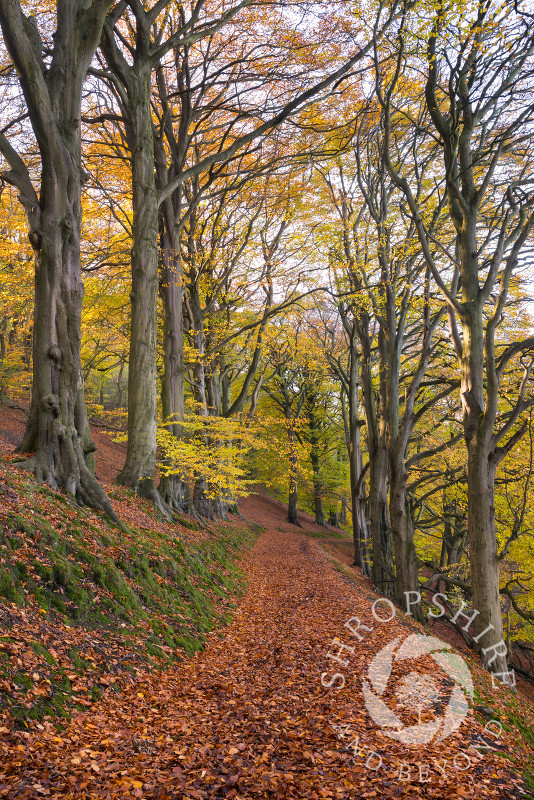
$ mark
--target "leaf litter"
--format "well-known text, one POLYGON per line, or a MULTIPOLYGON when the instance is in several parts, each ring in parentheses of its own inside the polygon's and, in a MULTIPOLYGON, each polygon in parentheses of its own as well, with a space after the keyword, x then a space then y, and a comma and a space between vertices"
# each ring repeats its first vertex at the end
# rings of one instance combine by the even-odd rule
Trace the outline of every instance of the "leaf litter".
MULTIPOLYGON (((155 800, 244 798, 306 798, 310 800, 356 798, 480 798, 514 798, 522 796, 520 770, 509 758, 526 759, 525 743, 505 731, 497 742, 484 731, 485 722, 470 709, 462 726, 440 743, 408 747, 385 736, 370 717, 363 702, 362 683, 372 657, 390 640, 423 630, 400 612, 386 625, 378 624, 370 609, 377 597, 366 579, 348 578, 326 558, 318 543, 305 537, 307 524, 300 532, 285 524, 279 504, 254 494, 243 503, 244 514, 266 528, 245 560, 249 586, 230 624, 211 631, 206 648, 186 661, 154 674, 138 674, 119 694, 111 694, 76 715, 60 731, 51 719, 25 730, 0 729, 0 797, 35 798, 151 798, 155 800), (355 650, 343 652, 349 663, 338 670, 346 677, 344 688, 324 688, 320 675, 332 676, 334 661, 326 656, 336 638, 355 650), (356 615, 371 630, 361 644, 343 627, 347 619, 356 615), (468 748, 483 737, 492 747, 486 752, 468 748)), ((491 694, 491 681, 472 658, 468 662, 479 691, 491 694)), ((491 704, 504 717, 508 700, 505 688, 494 691, 491 704)), ((418 670, 436 676, 436 662, 418 658, 418 670)), ((408 676, 413 668, 408 659, 397 666, 398 677, 408 676)), ((394 704, 394 692, 383 696, 394 704)))

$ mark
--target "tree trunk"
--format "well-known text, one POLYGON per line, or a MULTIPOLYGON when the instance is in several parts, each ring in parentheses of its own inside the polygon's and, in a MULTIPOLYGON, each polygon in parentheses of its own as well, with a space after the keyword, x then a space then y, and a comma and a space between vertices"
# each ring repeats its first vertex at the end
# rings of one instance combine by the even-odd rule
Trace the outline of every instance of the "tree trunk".
POLYGON ((196 359, 192 369, 193 375, 193 392, 197 405, 197 414, 208 415, 208 404, 206 386, 205 352, 206 346, 204 324, 204 318, 199 291, 194 269, 190 266, 189 271, 190 279, 187 286, 191 318, 190 322, 191 326, 190 335, 193 345, 196 351, 196 359))
POLYGON ((32 470, 38 480, 43 480, 52 486, 64 488, 84 503, 102 509, 115 518, 105 494, 90 470, 92 454, 96 448, 91 439, 83 391, 83 381, 80 355, 83 288, 80 268, 81 190, 78 170, 73 169, 69 177, 61 174, 69 162, 59 170, 52 169, 50 175, 43 165, 41 201, 41 230, 36 255, 32 398, 27 427, 18 451, 36 453, 22 465, 32 470))
POLYGON ((122 408, 124 404, 123 397, 123 375, 125 362, 122 359, 121 361, 116 381, 117 393, 117 409, 122 408))
POLYGON ((133 202, 131 312, 131 330, 128 381, 128 437, 126 461, 117 479, 118 483, 129 487, 163 507, 155 490, 154 477, 156 461, 157 401, 156 346, 157 327, 156 306, 158 283, 158 200, 155 181, 153 136, 150 102, 150 63, 139 63, 135 73, 130 71, 128 82, 128 103, 126 129, 131 153, 133 202))
MULTIPOLYGON (((232 405, 231 399, 232 383, 232 377, 229 370, 222 371, 221 380, 221 411, 223 416, 228 416, 232 405)), ((242 407, 237 410, 242 411, 242 407)), ((243 407, 245 402, 243 401, 243 407)))
MULTIPOLYGON (((213 416, 221 416, 222 412, 222 401, 221 378, 218 363, 218 357, 209 359, 205 375, 206 383, 206 394, 209 412, 213 416)), ((207 336, 206 349, 209 352, 211 348, 211 336, 207 336)))
POLYGON ((360 323, 359 337, 363 355, 362 382, 367 434, 367 444, 369 463, 369 481, 368 514, 372 545, 372 581, 383 594, 389 597, 394 596, 395 574, 394 570, 388 510, 388 484, 389 462, 387 447, 385 367, 383 363, 379 363, 380 397, 380 419, 377 415, 371 367, 371 344, 368 332, 368 318, 364 314, 360 323))
POLYGON ((168 517, 168 510, 155 487, 157 416, 157 313, 159 233, 158 219, 159 197, 156 185, 152 111, 150 102, 152 70, 152 60, 150 34, 151 28, 150 14, 142 13, 140 6, 135 13, 135 51, 132 65, 128 63, 115 39, 114 22, 110 19, 104 29, 101 45, 102 51, 115 77, 122 85, 119 95, 124 121, 126 138, 131 156, 132 184, 132 202, 131 303, 131 326, 128 371, 128 436, 126 460, 117 481, 153 501, 163 515, 168 517))
MULTIPOLYGON (((197 403, 196 413, 200 416, 209 416, 205 360, 206 340, 204 325, 204 317, 196 274, 193 261, 189 266, 188 275, 188 292, 191 330, 190 335, 197 353, 195 362, 193 366, 193 393, 197 403)), ((213 519, 219 512, 220 505, 216 498, 209 498, 209 487, 205 478, 201 476, 195 482, 193 493, 193 503, 196 512, 201 516, 213 519)))
POLYGON ((339 528, 339 516, 337 511, 333 510, 332 509, 329 513, 329 524, 333 527, 339 528))
POLYGON ((290 478, 288 501, 288 520, 291 524, 300 525, 298 518, 298 488, 296 480, 290 478))
MULTIPOLYGON (((174 230, 174 212, 171 218, 164 223, 162 262, 160 286, 163 308, 163 372, 161 386, 162 417, 169 431, 178 439, 183 435, 179 422, 184 416, 183 324, 182 307, 182 275, 179 245, 174 236, 168 232, 170 224, 174 230)), ((183 474, 161 476, 158 490, 164 501, 170 508, 184 509, 187 504, 187 477, 183 474)))
MULTIPOLYGON (((470 480, 468 480, 468 519, 472 588, 472 605, 479 613, 474 622, 474 632, 478 635, 490 624, 495 629, 484 636, 478 647, 482 649, 503 640, 503 629, 499 587, 499 564, 495 531, 494 484, 494 467, 484 454, 469 451, 468 459, 470 480)), ((497 663, 492 666, 492 671, 506 672, 506 657, 498 656, 497 663)))
POLYGON ((477 225, 478 211, 475 202, 466 203, 464 224, 459 233, 459 240, 462 270, 463 330, 463 348, 461 360, 461 396, 464 409, 463 428, 467 451, 468 528, 473 609, 478 612, 473 624, 475 638, 490 626, 493 626, 476 645, 484 663, 491 671, 504 673, 507 669, 506 656, 489 653, 493 660, 490 664, 482 650, 503 641, 503 625, 500 599, 499 566, 495 525, 495 473, 497 462, 493 434, 497 415, 499 387, 495 369, 494 332, 492 326, 488 324, 484 333, 484 305, 480 298, 477 246, 477 225))
POLYGON ((342 497, 341 502, 341 507, 340 511, 339 516, 340 525, 343 526, 347 524, 347 501, 346 497, 342 497))
POLYGON ((8 318, 5 314, 2 320, 2 324, 0 330, 0 370, 2 369, 4 360, 6 355, 6 335, 8 318))
POLYGON ((462 510, 454 500, 443 502, 443 518, 444 522, 442 546, 440 560, 440 567, 442 568, 459 563, 465 540, 465 528, 462 510))
MULTIPOLYGON (((504 673, 507 669, 506 656, 498 655, 491 664, 483 654, 484 649, 503 641, 504 637, 502 614, 500 598, 499 564, 495 520, 494 494, 495 490, 495 467, 491 452, 475 436, 467 443, 468 451, 468 526, 472 599, 472 608, 478 612, 473 624, 473 630, 475 638, 491 625, 493 629, 486 633, 476 645, 483 662, 491 671, 504 673)), ((494 655, 491 651, 489 657, 494 655)))
POLYGON ((350 337, 349 372, 348 393, 347 398, 348 404, 349 440, 348 445, 351 494, 352 525, 353 531, 354 555, 354 565, 359 567, 363 575, 369 575, 369 567, 367 561, 367 553, 368 531, 365 511, 364 484, 362 478, 361 427, 362 423, 359 417, 359 400, 358 396, 360 361, 356 339, 356 327, 354 324, 350 337))
POLYGON ((193 493, 193 502, 195 509, 200 516, 211 519, 213 518, 213 510, 207 498, 207 484, 204 478, 199 478, 195 483, 193 493))
POLYGON ((322 488, 318 474, 314 472, 314 484, 313 488, 314 500, 314 505, 315 523, 320 526, 325 526, 325 519, 322 495, 322 488))
POLYGON ((372 539, 373 556, 372 565, 372 581, 385 596, 392 597, 394 593, 395 577, 391 544, 391 535, 388 511, 388 492, 387 488, 388 472, 388 455, 385 446, 380 446, 370 461, 369 476, 369 517, 372 539))
POLYGON ((289 458, 289 470, 288 481, 289 485, 288 498, 288 520, 291 524, 300 525, 298 518, 298 494, 297 467, 298 459, 295 440, 295 433, 292 424, 292 420, 288 420, 289 458))
POLYGON ((354 565, 359 567, 364 575, 369 575, 369 568, 366 557, 367 553, 368 531, 365 509, 366 499, 364 495, 365 485, 362 479, 361 428, 361 422, 358 417, 357 407, 355 415, 349 398, 349 426, 350 430, 349 461, 351 496, 352 523, 354 551, 354 565))
MULTIPOLYGON (((419 586, 418 564, 414 540, 413 526, 407 494, 407 475, 404 464, 404 458, 402 456, 391 470, 390 477, 390 521, 395 554, 396 580, 396 597, 398 602, 402 607, 406 607, 406 593, 418 592, 419 586)), ((423 621, 421 603, 412 606, 412 615, 421 622, 423 621)))
POLYGON ((21 465, 33 471, 37 479, 64 488, 82 502, 105 511, 115 520, 115 515, 105 493, 91 471, 95 446, 91 440, 85 403, 80 353, 83 288, 80 265, 81 207, 81 150, 80 127, 82 85, 99 40, 107 6, 88 7, 72 0, 58 1, 57 22, 52 57, 47 71, 42 61, 42 45, 35 18, 25 18, 16 0, 1 0, 0 5, 0 22, 6 46, 17 69, 42 161, 40 195, 38 199, 24 164, 13 151, 3 151, 12 168, 12 182, 18 189, 30 223, 29 237, 35 253, 35 288, 32 398, 25 434, 18 450, 35 454, 21 465))

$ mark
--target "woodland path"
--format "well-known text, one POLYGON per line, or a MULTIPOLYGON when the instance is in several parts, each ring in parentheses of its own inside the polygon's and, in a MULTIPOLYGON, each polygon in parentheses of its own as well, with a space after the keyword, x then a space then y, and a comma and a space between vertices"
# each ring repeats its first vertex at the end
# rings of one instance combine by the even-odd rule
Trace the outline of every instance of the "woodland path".
POLYGON ((210 635, 207 649, 169 671, 141 679, 128 696, 109 696, 72 720, 59 735, 49 726, 27 736, 26 745, 13 754, 10 792, 1 796, 23 800, 38 798, 168 798, 239 799, 258 798, 410 798, 510 798, 518 796, 508 765, 495 751, 479 758, 466 748, 482 728, 470 711, 461 728, 436 747, 408 748, 381 735, 364 708, 360 683, 372 654, 396 636, 416 631, 400 611, 388 625, 372 621, 371 604, 376 598, 368 581, 348 578, 336 569, 315 540, 304 534, 320 530, 306 521, 302 530, 287 524, 281 504, 256 494, 242 503, 243 514, 266 528, 244 560, 250 586, 229 626, 210 635), (320 685, 321 672, 335 673, 325 656, 336 635, 352 646, 358 642, 343 627, 344 621, 355 614, 374 630, 350 657, 344 690, 327 690, 320 685), (331 723, 348 722, 359 732, 364 755, 354 757, 337 738, 331 723), (372 749, 382 755, 382 767, 372 770, 365 762, 372 749), (410 766, 410 780, 399 779, 402 764, 410 766), (466 768, 465 752, 469 752, 472 764, 466 768))

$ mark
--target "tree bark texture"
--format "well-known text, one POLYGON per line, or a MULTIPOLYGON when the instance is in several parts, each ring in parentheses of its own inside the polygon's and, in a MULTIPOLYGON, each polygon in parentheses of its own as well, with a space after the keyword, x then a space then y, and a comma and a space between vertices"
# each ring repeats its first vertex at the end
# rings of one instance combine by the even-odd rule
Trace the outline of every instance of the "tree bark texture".
POLYGON ((365 485, 362 478, 363 469, 361 447, 361 430, 362 422, 359 417, 359 401, 358 392, 360 380, 360 356, 357 348, 356 333, 356 327, 354 324, 350 334, 349 373, 348 392, 347 399, 348 405, 349 439, 348 445, 351 494, 352 527, 353 531, 354 557, 354 564, 359 567, 363 575, 369 575, 369 567, 367 559, 368 540, 369 536, 365 511, 366 500, 365 495, 365 485))
POLYGON ((80 354, 83 289, 80 264, 81 210, 81 149, 80 126, 82 85, 96 49, 109 3, 101 2, 88 7, 77 0, 59 0, 57 7, 57 27, 50 66, 46 68, 42 60, 42 44, 35 19, 24 15, 16 0, 1 0, 0 5, 0 23, 7 48, 17 70, 41 156, 40 195, 38 199, 24 164, 3 136, 0 147, 11 167, 8 179, 18 189, 30 223, 29 237, 35 253, 35 305, 33 335, 33 368, 32 397, 26 432, 18 450, 35 454, 21 465, 31 469, 39 480, 64 488, 84 503, 103 510, 116 519, 106 495, 91 471, 95 446, 91 440, 85 403, 80 354))
POLYGON ((138 491, 141 495, 154 500, 157 496, 154 483, 154 474, 156 463, 157 399, 156 351, 157 329, 158 252, 158 205, 154 168, 154 154, 150 97, 151 62, 142 61, 127 75, 128 105, 125 110, 127 136, 131 154, 133 222, 132 239, 131 327, 128 382, 128 439, 126 461, 117 479, 119 483, 138 491))
MULTIPOLYGON (((184 434, 179 422, 184 418, 184 371, 183 356, 182 275, 179 245, 172 233, 174 229, 174 213, 171 219, 164 221, 161 273, 160 278, 160 290, 163 308, 163 371, 161 385, 162 420, 174 437, 179 438, 184 434)), ((164 501, 170 508, 184 509, 187 502, 187 477, 182 474, 161 476, 158 490, 164 501)))

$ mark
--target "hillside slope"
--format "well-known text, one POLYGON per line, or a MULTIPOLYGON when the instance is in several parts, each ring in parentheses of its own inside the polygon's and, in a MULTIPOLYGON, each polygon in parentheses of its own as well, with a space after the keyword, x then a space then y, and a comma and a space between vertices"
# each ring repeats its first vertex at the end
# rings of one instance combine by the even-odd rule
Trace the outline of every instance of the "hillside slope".
MULTIPOLYGON (((203 645, 207 630, 228 620, 244 585, 237 564, 243 544, 252 539, 247 525, 222 523, 208 528, 184 517, 184 525, 163 523, 150 505, 123 488, 106 484, 111 501, 126 529, 122 531, 99 514, 78 506, 66 496, 36 483, 30 475, 13 467, 13 441, 19 432, 20 411, 0 416, 0 724, 9 730, 56 717, 66 717, 112 691, 120 694, 140 672, 162 668, 185 657, 203 645)), ((108 475, 121 456, 120 447, 109 440, 99 454, 99 470, 108 475)))
MULTIPOLYGON (((10 466, 11 443, 3 441, 0 468, 1 569, 0 580, 0 699, 0 797, 28 800, 40 797, 88 799, 113 798, 187 799, 318 798, 474 798, 502 800, 532 796, 534 709, 524 697, 493 684, 475 657, 463 651, 476 691, 458 728, 447 732, 442 723, 458 680, 440 672, 431 653, 412 649, 406 659, 391 658, 389 680, 373 677, 373 658, 385 649, 393 655, 411 636, 441 636, 441 629, 420 627, 398 610, 390 621, 378 622, 372 608, 378 597, 369 581, 348 567, 348 538, 317 526, 304 514, 300 530, 287 524, 283 505, 258 493, 240 502, 242 514, 264 529, 258 538, 242 520, 208 527, 167 525, 156 519, 149 505, 110 483, 106 488, 128 529, 126 534, 10 466), (392 728, 374 721, 365 690, 374 680, 389 708, 401 715, 404 727, 440 723, 441 729, 426 742, 405 743, 388 735, 392 728), (421 695, 433 681, 437 689, 431 703, 404 703, 411 684, 421 695), (362 642, 344 625, 358 616, 362 642)), ((450 645, 437 643, 438 650, 449 658, 450 645)))

